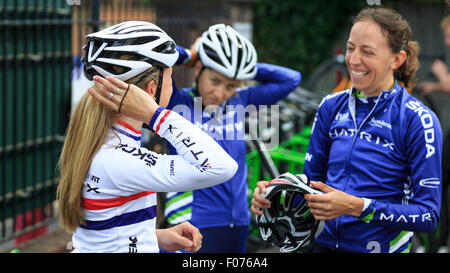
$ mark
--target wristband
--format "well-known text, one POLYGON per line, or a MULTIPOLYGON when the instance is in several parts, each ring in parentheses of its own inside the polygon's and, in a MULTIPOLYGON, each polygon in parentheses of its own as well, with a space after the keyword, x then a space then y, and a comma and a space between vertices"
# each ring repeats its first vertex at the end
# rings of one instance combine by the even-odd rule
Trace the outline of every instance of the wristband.
POLYGON ((153 115, 149 123, 149 128, 153 130, 153 127, 156 120, 160 114, 165 108, 161 106, 160 107, 159 106, 153 115))

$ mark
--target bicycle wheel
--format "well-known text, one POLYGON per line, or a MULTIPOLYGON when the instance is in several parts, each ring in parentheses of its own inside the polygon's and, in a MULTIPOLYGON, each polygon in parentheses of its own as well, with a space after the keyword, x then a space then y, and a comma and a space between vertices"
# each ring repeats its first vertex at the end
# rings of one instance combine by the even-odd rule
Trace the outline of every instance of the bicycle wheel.
POLYGON ((340 54, 334 58, 325 62, 318 66, 311 76, 306 85, 306 89, 313 91, 313 92, 324 96, 332 92, 336 92, 341 91, 347 89, 351 87, 351 82, 347 68, 345 62, 344 55, 340 54))

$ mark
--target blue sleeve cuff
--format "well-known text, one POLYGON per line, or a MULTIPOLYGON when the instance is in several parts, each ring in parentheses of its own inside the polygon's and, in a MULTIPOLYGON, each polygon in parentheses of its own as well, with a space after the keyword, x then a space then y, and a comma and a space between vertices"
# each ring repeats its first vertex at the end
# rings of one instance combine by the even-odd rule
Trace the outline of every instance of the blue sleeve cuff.
POLYGON ((257 63, 256 65, 257 69, 257 73, 254 80, 262 83, 266 82, 283 83, 292 84, 293 88, 297 87, 301 81, 301 73, 298 71, 289 68, 276 65, 272 64, 262 63, 257 63))
POLYGON ((182 65, 189 61, 192 58, 191 53, 189 49, 185 49, 184 47, 177 45, 176 48, 179 54, 179 56, 175 64, 176 65, 182 65))
POLYGON ((155 111, 155 112, 151 119, 149 124, 149 128, 153 128, 155 122, 162 111, 166 109, 165 108, 161 106, 155 111))

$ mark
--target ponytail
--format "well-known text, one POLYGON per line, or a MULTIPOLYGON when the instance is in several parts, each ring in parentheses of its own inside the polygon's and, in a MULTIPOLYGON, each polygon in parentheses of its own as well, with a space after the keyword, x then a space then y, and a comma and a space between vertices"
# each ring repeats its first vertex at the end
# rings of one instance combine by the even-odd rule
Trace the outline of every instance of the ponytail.
MULTIPOLYGON (((82 206, 82 191, 84 181, 94 157, 105 141, 116 117, 116 113, 96 100, 86 92, 75 108, 70 119, 61 155, 58 164, 60 175, 59 183, 57 189, 57 195, 60 225, 68 232, 74 232, 79 225, 85 223, 82 206)), ((150 80, 154 80, 157 85, 159 77, 157 66, 154 66, 126 82, 134 84, 144 88, 150 80)))
POLYGON ((394 71, 394 75, 397 80, 403 83, 405 87, 409 88, 413 88, 417 82, 416 73, 419 68, 419 53, 420 49, 419 45, 417 41, 409 41, 404 49, 406 53, 407 59, 398 69, 394 71))
POLYGON ((114 112, 95 100, 86 92, 77 105, 72 114, 67 131, 66 137, 58 164, 60 171, 60 177, 57 189, 57 195, 60 225, 68 232, 74 232, 77 227, 85 222, 82 207, 82 193, 83 183, 91 165, 93 158, 104 142, 111 127, 115 116, 114 112))

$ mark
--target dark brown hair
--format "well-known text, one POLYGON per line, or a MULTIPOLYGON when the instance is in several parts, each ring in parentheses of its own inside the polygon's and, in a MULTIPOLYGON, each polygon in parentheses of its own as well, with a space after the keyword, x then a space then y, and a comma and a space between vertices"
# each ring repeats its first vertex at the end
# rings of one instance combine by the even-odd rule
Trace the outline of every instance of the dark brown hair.
POLYGON ((392 51, 395 54, 403 50, 406 52, 407 57, 405 62, 398 68, 394 71, 394 75, 397 80, 403 83, 405 87, 412 88, 417 82, 415 75, 419 67, 419 59, 418 59, 420 48, 417 41, 411 41, 412 37, 412 31, 409 24, 399 13, 394 10, 386 8, 365 8, 356 17, 353 22, 354 24, 360 21, 371 20, 377 23, 385 33, 392 51))

